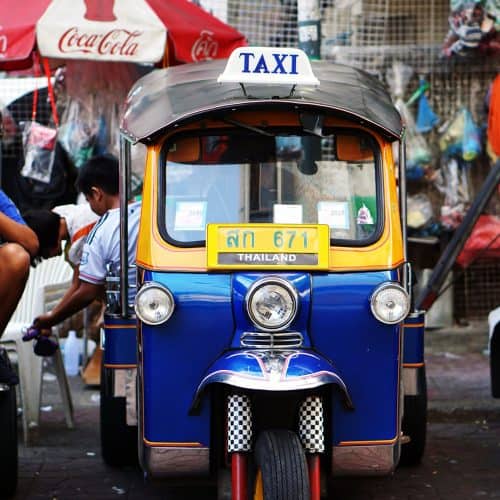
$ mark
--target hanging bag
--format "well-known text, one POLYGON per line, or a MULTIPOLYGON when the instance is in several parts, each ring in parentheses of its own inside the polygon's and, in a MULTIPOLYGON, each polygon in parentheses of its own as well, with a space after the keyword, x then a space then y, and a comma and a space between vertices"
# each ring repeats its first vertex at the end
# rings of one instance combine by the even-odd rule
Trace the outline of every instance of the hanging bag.
MULTIPOLYGON (((36 87, 33 94, 33 104, 31 121, 25 123, 23 133, 24 164, 21 170, 21 175, 28 178, 47 184, 51 182, 52 172, 54 164, 57 136, 57 129, 59 125, 59 121, 55 102, 53 89, 47 60, 43 58, 43 65, 48 84, 48 92, 52 111, 52 115, 55 127, 45 126, 36 121, 36 117, 38 100, 38 88, 36 87)), ((35 76, 39 75, 40 62, 37 54, 35 52, 35 76)))

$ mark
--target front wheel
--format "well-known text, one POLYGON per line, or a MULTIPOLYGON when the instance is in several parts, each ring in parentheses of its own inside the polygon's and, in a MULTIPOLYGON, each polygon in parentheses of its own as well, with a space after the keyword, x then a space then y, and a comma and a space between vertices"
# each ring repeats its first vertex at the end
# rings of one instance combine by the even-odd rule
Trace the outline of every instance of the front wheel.
POLYGON ((255 447, 255 463, 257 471, 253 491, 253 499, 278 500, 310 500, 310 491, 307 462, 303 448, 297 435, 293 431, 279 429, 263 431, 259 435, 255 447))
POLYGON ((137 465, 138 461, 137 426, 128 426, 126 420, 126 399, 123 397, 114 397, 112 387, 113 376, 111 369, 106 369, 103 365, 101 370, 100 403, 100 422, 101 450, 104 461, 109 465, 116 466, 137 465))
POLYGON ((419 395, 404 396, 404 412, 402 426, 403 434, 410 438, 409 442, 402 445, 400 461, 400 465, 405 466, 414 466, 420 464, 424 454, 426 439, 427 415, 427 390, 425 368, 419 369, 418 378, 419 395))

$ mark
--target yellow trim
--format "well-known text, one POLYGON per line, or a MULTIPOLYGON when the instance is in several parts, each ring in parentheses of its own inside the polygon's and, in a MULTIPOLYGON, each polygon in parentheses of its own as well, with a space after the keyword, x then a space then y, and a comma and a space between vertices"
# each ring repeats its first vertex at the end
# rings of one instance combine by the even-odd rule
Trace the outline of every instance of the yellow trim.
POLYGON ((425 366, 425 363, 423 362, 419 363, 403 363, 403 368, 419 368, 425 366))
POLYGON ((406 328, 420 328, 425 326, 426 325, 422 322, 423 323, 409 324, 403 324, 403 327, 406 328))
POLYGON ((136 325, 129 325, 131 324, 123 325, 106 325, 105 323, 104 328, 107 329, 136 329, 136 325))
POLYGON ((381 440, 353 441, 343 441, 339 443, 339 446, 354 446, 375 445, 388 445, 393 444, 397 441, 397 437, 394 438, 389 440, 381 440))
MULTIPOLYGON (((402 264, 404 260, 394 163, 391 144, 387 142, 379 135, 365 127, 355 126, 351 123, 340 120, 330 120, 330 124, 335 124, 369 132, 377 141, 381 149, 382 165, 382 178, 384 214, 384 229, 378 241, 366 247, 330 247, 328 271, 364 271, 393 269, 402 264)), ((162 271, 207 272, 207 252, 205 247, 189 248, 176 247, 163 240, 159 233, 157 222, 158 201, 157 196, 158 170, 161 142, 148 147, 147 152, 143 194, 142 209, 137 251, 137 264, 143 268, 162 271)), ((246 123, 258 125, 264 115, 260 113, 246 113, 245 117, 246 123)), ((218 122, 205 120, 204 124, 209 128, 227 126, 218 122)), ((181 130, 198 128, 200 124, 193 124, 181 130)), ((181 132, 178 128, 174 133, 181 132)))
POLYGON ((129 369, 136 368, 137 366, 137 364, 112 364, 104 363, 104 365, 102 365, 106 368, 117 369, 129 369))
POLYGON ((256 476, 254 488, 253 500, 264 500, 263 486, 262 473, 261 469, 259 469, 256 476))
POLYGON ((143 441, 146 445, 150 446, 161 447, 175 447, 198 448, 202 448, 203 446, 201 443, 197 442, 156 442, 150 441, 143 437, 143 441))

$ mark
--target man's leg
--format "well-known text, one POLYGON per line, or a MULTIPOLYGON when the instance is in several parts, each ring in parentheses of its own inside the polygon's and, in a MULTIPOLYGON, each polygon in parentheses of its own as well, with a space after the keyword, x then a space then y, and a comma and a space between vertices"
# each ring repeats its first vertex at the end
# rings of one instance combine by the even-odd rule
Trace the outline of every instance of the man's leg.
MULTIPOLYGON (((30 257, 27 251, 22 247, 15 243, 8 243, 0 246, 0 338, 14 312, 24 290, 29 273, 30 263, 30 257)), ((6 363, 4 359, 0 356, 0 383, 4 383, 14 385, 18 383, 18 377, 6 363)))
POLYGON ((15 243, 8 243, 0 246, 0 337, 8 323, 19 301, 24 290, 29 273, 30 265, 30 257, 27 251, 22 247, 15 243))

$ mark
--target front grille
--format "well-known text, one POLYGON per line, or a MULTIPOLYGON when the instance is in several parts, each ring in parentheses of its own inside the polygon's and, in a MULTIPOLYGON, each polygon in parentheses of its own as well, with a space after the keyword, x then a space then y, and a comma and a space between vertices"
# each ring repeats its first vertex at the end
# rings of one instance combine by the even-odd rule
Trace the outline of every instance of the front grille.
POLYGON ((241 346, 246 347, 251 347, 265 349, 281 349, 298 348, 302 346, 303 342, 303 338, 301 332, 282 332, 278 333, 260 332, 244 332, 241 337, 241 346))

